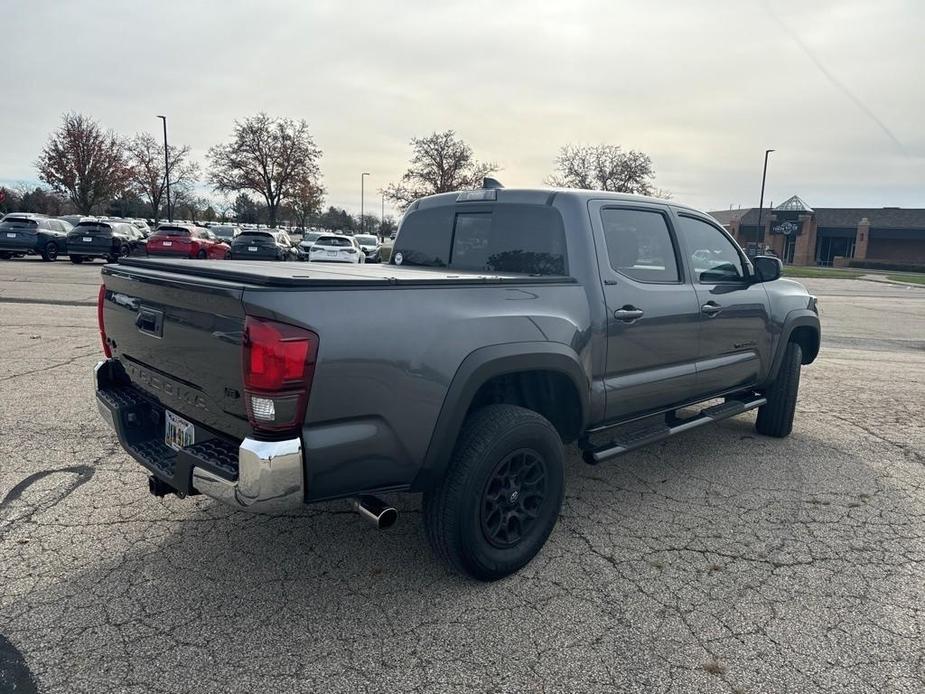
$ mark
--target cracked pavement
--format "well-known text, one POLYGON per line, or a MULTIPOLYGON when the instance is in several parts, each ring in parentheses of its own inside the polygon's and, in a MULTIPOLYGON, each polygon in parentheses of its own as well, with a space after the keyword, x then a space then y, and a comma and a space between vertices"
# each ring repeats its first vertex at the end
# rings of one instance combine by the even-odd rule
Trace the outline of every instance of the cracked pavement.
POLYGON ((925 291, 859 281, 805 280, 820 299, 824 336, 820 360, 804 370, 794 433, 783 441, 756 435, 751 414, 710 426, 590 468, 570 449, 564 512, 544 551, 520 574, 487 586, 457 576, 432 558, 421 529, 418 498, 398 495, 399 521, 393 529, 378 533, 340 502, 277 517, 235 513, 203 497, 155 499, 146 492, 146 473, 120 449, 96 412, 90 373, 100 355, 93 307, 3 301, 28 279, 38 297, 94 298, 100 267, 13 260, 0 268, 0 691, 31 692, 433 692, 616 691, 647 692, 920 692, 925 690, 925 432, 920 411, 925 399, 925 291))

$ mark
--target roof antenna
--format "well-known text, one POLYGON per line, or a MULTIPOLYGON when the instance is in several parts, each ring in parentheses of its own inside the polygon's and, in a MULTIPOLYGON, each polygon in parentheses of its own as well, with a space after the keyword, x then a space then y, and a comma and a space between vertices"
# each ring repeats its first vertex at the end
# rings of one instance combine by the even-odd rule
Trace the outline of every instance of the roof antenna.
POLYGON ((482 189, 497 189, 504 188, 503 184, 495 178, 491 177, 483 177, 482 189))

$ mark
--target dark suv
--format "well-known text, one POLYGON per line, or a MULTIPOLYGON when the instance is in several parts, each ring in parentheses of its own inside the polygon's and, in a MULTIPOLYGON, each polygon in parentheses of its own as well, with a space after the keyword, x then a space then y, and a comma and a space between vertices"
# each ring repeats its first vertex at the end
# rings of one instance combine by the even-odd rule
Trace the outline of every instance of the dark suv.
POLYGON ((143 246, 141 234, 131 223, 102 219, 84 219, 67 236, 68 254, 72 263, 79 264, 86 259, 101 258, 113 263, 121 257, 127 257, 143 246))
POLYGON ((5 216, 0 223, 0 258, 5 259, 27 255, 40 255, 44 261, 55 261, 60 253, 67 252, 67 235, 72 226, 64 220, 50 218, 43 215, 20 213, 12 213, 5 216))

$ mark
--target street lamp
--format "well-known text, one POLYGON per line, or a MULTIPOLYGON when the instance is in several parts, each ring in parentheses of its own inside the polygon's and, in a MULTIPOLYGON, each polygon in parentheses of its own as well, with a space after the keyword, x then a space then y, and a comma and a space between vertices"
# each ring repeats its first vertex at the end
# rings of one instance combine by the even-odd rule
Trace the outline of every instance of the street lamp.
POLYGON ((775 151, 774 149, 766 149, 764 157, 764 163, 762 180, 760 198, 758 218, 758 227, 756 233, 756 254, 757 252, 757 247, 760 241, 759 235, 761 234, 763 209, 763 198, 765 190, 765 186, 768 162, 769 154, 775 151))
POLYGON ((365 181, 365 177, 371 175, 369 172, 363 172, 361 176, 361 232, 365 234, 365 224, 364 209, 365 191, 364 187, 365 181))
MULTIPOLYGON (((167 201, 167 206, 168 222, 172 222, 172 216, 169 179, 169 162, 168 151, 167 128, 167 118, 163 115, 158 115, 157 118, 161 119, 163 123, 163 130, 165 154, 165 177, 167 201)), ((157 211, 155 211, 155 218, 157 215, 157 211)))

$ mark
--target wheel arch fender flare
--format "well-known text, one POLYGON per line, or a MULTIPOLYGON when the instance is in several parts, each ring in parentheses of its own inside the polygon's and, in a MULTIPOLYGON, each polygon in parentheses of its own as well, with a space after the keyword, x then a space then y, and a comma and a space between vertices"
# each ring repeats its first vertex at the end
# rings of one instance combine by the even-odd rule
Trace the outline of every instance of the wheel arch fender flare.
POLYGON ((768 375, 767 384, 775 380, 780 368, 788 345, 797 330, 804 329, 811 334, 812 338, 809 352, 804 348, 803 364, 808 364, 815 360, 819 350, 821 341, 821 330, 818 315, 810 309, 797 309, 788 313, 784 321, 768 375))
POLYGON ((443 475, 451 460, 452 452, 470 407, 481 386, 497 376, 530 371, 547 371, 561 374, 568 378, 575 388, 580 408, 580 430, 587 428, 590 409, 590 386, 588 376, 577 353, 568 345, 551 342, 519 342, 485 347, 473 351, 461 362, 445 395, 421 468, 412 484, 412 490, 422 491, 443 475))

